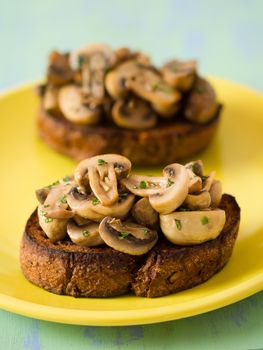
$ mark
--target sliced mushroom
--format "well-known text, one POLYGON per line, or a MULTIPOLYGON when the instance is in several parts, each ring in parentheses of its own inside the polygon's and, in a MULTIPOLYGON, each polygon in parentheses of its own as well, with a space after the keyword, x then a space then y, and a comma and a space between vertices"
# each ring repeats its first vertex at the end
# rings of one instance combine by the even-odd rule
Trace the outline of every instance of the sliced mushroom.
POLYGON ((216 210, 207 211, 175 212, 165 215, 160 215, 160 224, 162 231, 166 237, 169 241, 175 244, 182 245, 186 245, 199 244, 209 240, 215 239, 219 235, 223 228, 226 220, 225 211, 220 209, 214 209, 216 210))
POLYGON ((118 65, 126 61, 131 60, 136 60, 136 62, 147 65, 150 64, 150 60, 148 56, 141 52, 137 52, 131 51, 129 48, 123 47, 116 50, 115 51, 116 56, 117 60, 116 64, 118 65))
POLYGON ((172 60, 164 65, 162 69, 162 73, 165 81, 172 87, 184 92, 190 90, 195 80, 196 74, 196 61, 192 60, 183 62, 175 60, 172 60))
POLYGON ((210 191, 210 189, 214 180, 214 178, 216 174, 215 170, 214 172, 213 170, 207 177, 203 177, 203 186, 202 190, 205 191, 210 191))
POLYGON ((205 191, 202 192, 198 194, 188 194, 183 204, 183 206, 185 206, 189 208, 191 210, 200 210, 209 208, 209 207, 211 203, 211 198, 209 192, 205 191))
POLYGON ((140 71, 140 67, 139 63, 134 60, 130 60, 121 64, 111 71, 106 74, 105 79, 105 85, 106 89, 111 97, 116 100, 123 97, 127 94, 128 90, 126 86, 126 81, 129 79, 133 79, 140 71))
POLYGON ((152 103, 153 108, 157 110, 159 114, 165 117, 170 116, 171 110, 179 101, 182 95, 177 91, 169 86, 166 82, 163 81, 161 76, 157 72, 152 69, 145 69, 140 69, 140 74, 135 75, 132 79, 128 79, 125 84, 126 87, 132 91, 138 96, 152 103))
POLYGON ((116 55, 111 47, 105 44, 92 44, 90 45, 86 45, 72 51, 69 58, 70 66, 74 69, 78 69, 86 61, 90 61, 92 71, 93 70, 102 70, 107 69, 111 67, 115 64, 116 60, 116 55))
POLYGON ((184 201, 186 197, 188 192, 189 180, 187 172, 184 166, 175 163, 165 167, 163 171, 163 175, 167 178, 167 186, 149 197, 150 204, 155 210, 162 214, 166 214, 170 213, 178 208, 184 201))
POLYGON ((127 176, 131 168, 131 163, 127 158, 120 155, 112 154, 106 154, 97 156, 84 160, 76 167, 74 175, 76 183, 85 191, 85 187, 88 182, 93 192, 103 205, 111 205, 117 201, 118 199, 117 178, 121 178, 127 176))
POLYGON ((36 196, 38 201, 39 201, 40 204, 44 204, 45 201, 50 191, 51 190, 47 187, 46 187, 39 189, 35 191, 36 196))
POLYGON ((155 194, 160 191, 167 187, 168 187, 169 184, 167 178, 163 177, 152 176, 136 175, 132 175, 127 178, 125 178, 121 180, 121 184, 127 188, 130 192, 138 196, 143 197, 148 197, 155 194))
POLYGON ((47 218, 60 219, 68 219, 73 217, 74 216, 74 212, 68 208, 67 195, 70 190, 70 188, 66 185, 58 185, 58 186, 51 188, 43 204, 44 211, 47 218))
POLYGON ((46 111, 50 113, 55 113, 59 111, 58 98, 58 89, 48 86, 43 97, 43 106, 45 110, 46 111))
POLYGON ((59 91, 58 98, 59 106, 62 112, 66 118, 70 121, 74 123, 81 124, 96 124, 99 120, 100 115, 101 111, 97 107, 96 105, 88 104, 83 104, 83 98, 82 100, 81 90, 78 86, 74 85, 67 85, 69 86, 62 87, 59 91))
POLYGON ((154 210, 150 204, 149 199, 146 197, 138 200, 134 205, 132 209, 132 215, 135 220, 138 224, 153 227, 158 223, 159 216, 157 211, 154 210))
POLYGON ((50 84, 57 86, 61 86, 69 83, 72 81, 74 73, 71 68, 69 64, 69 55, 67 54, 61 54, 56 51, 52 51, 48 59, 48 64, 47 79, 50 84))
POLYGON ((213 181, 209 191, 211 199, 211 207, 218 207, 219 203, 220 204, 222 196, 222 185, 220 181, 214 180, 213 181))
POLYGON ((132 98, 124 100, 123 99, 117 100, 113 106, 112 113, 113 119, 116 124, 121 127, 132 129, 147 129, 152 127, 156 125, 157 121, 157 116, 146 102, 140 99, 132 97, 132 98))
POLYGON ((99 233, 99 224, 97 223, 92 222, 88 224, 79 226, 74 220, 70 220, 67 225, 67 232, 71 240, 76 244, 82 246, 97 246, 103 244, 104 242, 101 237, 99 233))
POLYGON ((188 190, 189 194, 197 193, 201 191, 202 189, 202 181, 201 177, 197 176, 192 170, 187 168, 187 171, 189 179, 189 188, 188 190))
POLYGON ((185 117, 190 120, 194 122, 201 123, 205 123, 209 121, 215 114, 217 109, 217 105, 216 96, 215 92, 211 85, 204 79, 198 77, 195 82, 194 86, 187 100, 185 108, 185 117))
POLYGON ((122 179, 121 182, 129 191, 136 195, 143 197, 149 197, 150 204, 158 213, 169 213, 173 211, 183 203, 188 193, 189 180, 186 168, 179 164, 174 163, 164 168, 163 173, 163 177, 157 177, 136 175, 132 175, 126 179, 122 179))
POLYGON ((106 206, 102 205, 100 201, 93 194, 89 195, 81 194, 75 186, 71 191, 68 196, 68 201, 69 205, 74 212, 78 215, 84 218, 99 222, 106 216, 113 216, 117 218, 125 218, 131 209, 134 202, 135 197, 131 194, 127 194, 127 196, 120 195, 119 200, 110 206, 106 206))
POLYGON ((190 170, 196 175, 200 177, 203 176, 203 162, 200 160, 195 160, 197 161, 192 161, 186 164, 185 165, 186 168, 190 170))
POLYGON ((186 164, 185 166, 187 170, 189 178, 189 188, 188 190, 189 194, 198 193, 202 190, 202 186, 203 168, 203 164, 201 160, 196 160, 198 161, 193 161, 186 164))
POLYGON ((162 117, 165 118, 169 118, 173 116, 177 113, 180 108, 180 104, 178 103, 172 104, 170 107, 166 105, 152 103, 152 106, 155 111, 162 117))
POLYGON ((46 207, 45 209, 44 205, 39 205, 38 208, 38 212, 39 224, 42 229, 51 241, 51 242, 55 242, 64 239, 67 235, 67 225, 68 219, 55 219, 48 217, 47 216, 46 207))
POLYGON ((146 227, 130 222, 122 222, 118 219, 110 217, 105 217, 100 224, 99 229, 100 234, 105 243, 114 249, 130 255, 142 255, 149 251, 155 244, 157 242, 158 236, 157 232, 146 227))

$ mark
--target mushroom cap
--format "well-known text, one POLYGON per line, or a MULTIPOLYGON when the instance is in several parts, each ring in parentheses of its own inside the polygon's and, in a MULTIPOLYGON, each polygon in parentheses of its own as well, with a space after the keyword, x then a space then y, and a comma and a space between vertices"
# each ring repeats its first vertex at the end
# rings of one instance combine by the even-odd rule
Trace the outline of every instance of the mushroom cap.
POLYGON ((155 244, 157 242, 158 236, 157 232, 146 227, 130 222, 122 222, 111 217, 105 217, 101 222, 99 227, 99 231, 101 236, 105 243, 114 249, 130 255, 142 255, 149 251, 155 244))
POLYGON ((143 100, 133 97, 129 99, 120 99, 115 102, 112 109, 112 116, 115 123, 119 126, 125 128, 138 130, 147 129, 155 126, 157 122, 157 116, 154 112, 150 107, 148 103, 143 100))
POLYGON ((159 217, 158 212, 154 210, 150 204, 149 199, 146 197, 140 199, 136 202, 132 208, 132 215, 135 220, 138 224, 153 227, 158 223, 159 217))
POLYGON ((58 96, 58 100, 59 106, 65 118, 74 123, 79 124, 95 124, 99 121, 100 115, 100 109, 96 108, 92 108, 87 105, 83 104, 83 99, 81 91, 81 88, 75 85, 71 84, 72 85, 67 85, 63 87, 59 90, 58 96))
POLYGON ((102 204, 108 206, 114 204, 118 199, 117 179, 127 176, 131 168, 131 162, 125 157, 120 155, 112 154, 106 154, 97 156, 81 161, 76 168, 74 173, 74 177, 77 184, 86 192, 86 184, 88 183, 92 191, 102 204))
POLYGON ((210 193, 207 191, 203 191, 198 194, 188 194, 183 204, 183 206, 185 206, 189 208, 191 210, 199 210, 206 209, 210 207, 211 201, 210 193))
POLYGON ((68 219, 56 219, 48 217, 47 218, 46 209, 43 205, 39 205, 38 208, 38 212, 39 224, 42 229, 51 241, 51 242, 55 242, 61 240, 63 240, 67 235, 67 225, 68 219))
POLYGON ((161 71, 164 79, 170 86, 184 92, 190 90, 194 82, 195 81, 197 64, 195 60, 186 61, 184 62, 176 60, 172 60, 172 61, 167 62, 163 67, 161 71))
POLYGON ((155 194, 160 190, 166 187, 167 185, 167 178, 154 176, 134 175, 132 175, 127 178, 122 179, 120 180, 121 184, 125 186, 130 192, 138 196, 145 197, 155 194))
POLYGON ((120 195, 119 200, 110 206, 105 206, 101 204, 98 200, 93 194, 87 195, 83 195, 79 193, 76 187, 71 190, 68 196, 68 201, 69 205, 74 211, 78 215, 84 218, 99 222, 106 216, 113 216, 117 218, 125 218, 129 212, 134 202, 135 198, 132 194, 128 194, 124 197, 120 195))
POLYGON ((79 58, 82 57, 86 57, 88 58, 95 55, 94 60, 95 69, 102 69, 106 66, 106 69, 111 67, 115 64, 116 60, 116 55, 112 48, 108 45, 104 44, 91 44, 89 45, 85 45, 75 50, 71 51, 69 58, 69 62, 72 69, 78 69, 79 67, 79 58), (104 59, 103 59, 98 56, 103 56, 104 59))
POLYGON ((99 224, 97 223, 91 222, 87 224, 79 226, 75 221, 71 219, 68 223, 67 226, 67 232, 70 238, 75 244, 83 246, 97 246, 103 244, 104 242, 100 236, 99 231, 99 224))
POLYGON ((206 123, 215 115, 217 108, 216 94, 212 86, 203 78, 197 77, 193 88, 189 95, 188 99, 187 99, 184 113, 186 118, 190 120, 201 124, 206 123))
POLYGON ((172 212, 178 208, 184 201, 188 193, 189 179, 187 172, 184 166, 176 163, 174 163, 167 166, 163 169, 163 174, 166 179, 168 179, 168 184, 167 186, 149 197, 150 204, 155 210, 161 214, 167 214, 172 212))
POLYGON ((222 186, 221 182, 217 180, 213 180, 212 184, 210 188, 209 192, 211 199, 211 207, 218 207, 218 206, 220 203, 222 196, 222 186))
POLYGON ((105 79, 105 86, 107 91, 112 98, 116 100, 123 97, 127 94, 128 90, 125 84, 127 80, 135 77, 140 71, 140 67, 139 63, 135 60, 129 60, 119 65, 114 69, 107 73, 105 79))
POLYGON ((226 220, 225 211, 220 209, 214 209, 216 210, 204 211, 175 212, 165 215, 160 215, 160 224, 162 231, 168 240, 175 244, 181 245, 185 245, 200 244, 204 242, 209 240, 214 239, 219 235, 223 228, 226 220))
POLYGON ((158 112, 162 115, 162 110, 164 115, 167 116, 166 110, 170 111, 173 106, 178 103, 181 98, 181 94, 177 91, 169 86, 166 82, 163 81, 161 76, 157 72, 152 70, 153 69, 145 68, 140 70, 140 74, 138 74, 132 79, 126 80, 125 86, 138 96, 152 103, 153 108, 157 108, 158 112))

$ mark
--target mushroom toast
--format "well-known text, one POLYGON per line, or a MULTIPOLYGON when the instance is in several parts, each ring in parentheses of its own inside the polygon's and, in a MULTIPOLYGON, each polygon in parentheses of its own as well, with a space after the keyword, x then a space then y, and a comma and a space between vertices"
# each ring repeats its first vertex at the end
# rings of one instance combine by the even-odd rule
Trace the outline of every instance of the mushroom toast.
POLYGON ((82 47, 65 54, 54 51, 49 55, 46 82, 37 88, 41 101, 37 119, 39 134, 44 141, 54 149, 79 161, 89 157, 104 153, 119 153, 129 158, 135 164, 149 165, 171 163, 194 155, 205 148, 213 138, 219 121, 221 107, 217 101, 216 94, 210 83, 198 74, 196 61, 183 61, 173 60, 168 62, 159 68, 153 65, 149 57, 141 52, 134 52, 127 48, 121 48, 114 50, 106 44, 94 44, 82 47))
POLYGON ((165 167, 159 177, 131 174, 131 162, 124 156, 113 154, 105 154, 83 160, 76 167, 73 175, 64 177, 50 185, 35 191, 39 204, 27 222, 21 244, 20 255, 21 268, 26 278, 33 283, 53 293, 83 297, 111 297, 133 292, 136 296, 151 297, 159 297, 192 287, 206 281, 223 268, 230 258, 238 232, 240 217, 240 209, 234 197, 222 193, 221 182, 215 179, 215 172, 211 172, 208 176, 204 176, 202 160, 194 161, 184 165, 174 163, 165 167))

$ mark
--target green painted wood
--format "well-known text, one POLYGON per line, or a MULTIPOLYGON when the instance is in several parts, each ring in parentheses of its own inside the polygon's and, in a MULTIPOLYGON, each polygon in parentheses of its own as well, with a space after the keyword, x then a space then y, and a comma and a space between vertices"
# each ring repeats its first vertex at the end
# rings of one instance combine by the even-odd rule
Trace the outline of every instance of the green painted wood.
MULTIPOLYGON (((66 50, 88 42, 107 42, 116 47, 126 45, 147 51, 158 64, 171 57, 187 58, 195 57, 199 60, 202 73, 217 75, 238 81, 263 91, 262 63, 263 59, 263 0, 255 0, 212 1, 206 0, 152 0, 148 3, 138 0, 87 1, 81 0, 47 0, 43 1, 19 0, 0 1, 0 41, 1 45, 0 68, 0 89, 4 89, 25 81, 41 77, 44 71, 46 56, 52 48, 66 50)), ((164 349, 197 349, 234 350, 263 349, 263 291, 243 301, 216 311, 186 319, 154 325, 126 327, 88 327, 64 325, 30 319, 0 310, 0 350, 15 350, 26 349, 30 350, 77 349, 143 349, 147 350, 164 349)))

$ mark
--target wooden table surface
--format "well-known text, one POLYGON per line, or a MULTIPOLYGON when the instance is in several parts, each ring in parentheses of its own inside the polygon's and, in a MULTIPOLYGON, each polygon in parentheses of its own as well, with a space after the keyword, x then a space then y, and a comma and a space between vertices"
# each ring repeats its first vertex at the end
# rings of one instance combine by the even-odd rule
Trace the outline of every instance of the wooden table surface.
MULTIPOLYGON (((171 57, 186 58, 198 58, 202 73, 220 76, 248 85, 263 92, 263 0, 246 0, 221 1, 211 0, 152 0, 148 3, 138 0, 129 1, 53 0, 39 1, 27 0, 10 0, 6 2, 0 0, 0 41, 1 45, 0 68, 0 89, 6 89, 23 82, 41 77, 44 73, 47 54, 53 48, 65 50, 90 42, 106 42, 116 47, 125 45, 148 52, 157 64, 171 57)), ((30 319, 0 310, 0 349, 10 350, 89 349, 207 349, 234 350, 263 349, 263 291, 247 299, 227 307, 205 314, 186 319, 152 325, 124 327, 87 327, 58 324, 30 319)))

